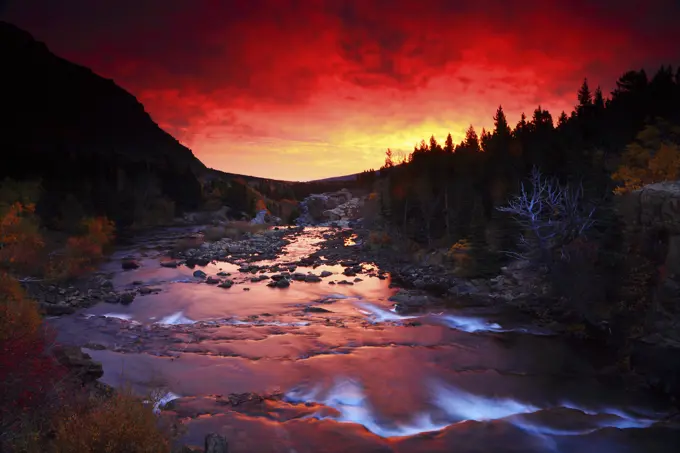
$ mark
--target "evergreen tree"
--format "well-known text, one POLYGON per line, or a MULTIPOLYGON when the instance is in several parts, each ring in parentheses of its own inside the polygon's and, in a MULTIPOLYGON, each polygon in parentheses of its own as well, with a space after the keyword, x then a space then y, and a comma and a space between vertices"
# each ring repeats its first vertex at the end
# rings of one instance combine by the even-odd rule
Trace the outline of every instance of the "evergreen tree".
POLYGON ((598 111, 603 110, 605 107, 605 101, 600 86, 598 86, 595 91, 593 103, 595 107, 598 111))
POLYGON ((562 111, 559 117, 558 118, 557 127, 559 128, 563 128, 567 123, 568 119, 567 115, 565 111, 562 111))
POLYGON ((441 151, 441 147, 438 143, 433 134, 430 139, 430 144, 429 148, 431 152, 441 151))
POLYGON ((392 156, 392 152, 390 148, 388 148, 385 154, 385 161, 384 168, 392 168, 394 165, 392 156))
POLYGON ((515 128, 515 135, 517 135, 527 129, 527 118, 524 112, 522 112, 521 117, 515 128))
POLYGON ((454 149, 454 146, 452 137, 450 133, 447 136, 444 147, 444 151, 446 151, 448 153, 452 153, 454 149))
POLYGON ((486 152, 489 151, 492 139, 492 137, 491 133, 487 131, 483 127, 480 137, 480 146, 481 150, 486 152))
POLYGON ((593 102, 592 95, 589 88, 587 78, 585 78, 582 85, 579 90, 578 95, 579 107, 586 107, 591 106, 593 102))
POLYGON ((508 137, 511 131, 507 121, 506 117, 502 108, 500 104, 494 116, 494 134, 503 137, 508 137))
POLYGON ((480 145, 478 136, 473 126, 471 124, 466 132, 465 138, 463 142, 463 146, 468 150, 474 152, 480 152, 480 145))

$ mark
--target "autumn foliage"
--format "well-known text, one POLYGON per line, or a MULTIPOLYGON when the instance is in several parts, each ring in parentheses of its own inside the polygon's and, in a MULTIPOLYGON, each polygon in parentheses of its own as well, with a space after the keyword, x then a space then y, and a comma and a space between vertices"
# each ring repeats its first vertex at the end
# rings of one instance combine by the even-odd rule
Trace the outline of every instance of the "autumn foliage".
POLYGON ((40 251, 44 244, 39 232, 39 226, 34 214, 34 205, 15 202, 9 206, 5 214, 0 217, 0 267, 6 269, 10 268, 20 270, 25 270, 27 266, 34 265, 40 251))
POLYGON ((82 221, 84 234, 68 238, 65 248, 61 251, 54 254, 49 264, 48 275, 54 278, 71 278, 79 276, 86 272, 92 271, 104 256, 106 247, 110 245, 114 238, 114 223, 103 217, 89 218, 82 221))
POLYGON ((671 127, 662 120, 653 125, 649 125, 637 135, 635 141, 627 146, 622 158, 622 162, 616 172, 612 175, 612 179, 620 183, 620 186, 615 189, 615 193, 622 194, 639 189, 645 185, 658 182, 677 180, 680 173, 680 148, 679 144, 680 132, 680 127, 671 127))
POLYGON ((56 423, 54 444, 55 450, 60 452, 143 453, 162 453, 170 451, 169 436, 161 426, 158 418, 154 413, 151 405, 140 404, 140 400, 128 392, 121 392, 109 399, 76 411, 70 410, 61 414, 56 423))
POLYGON ((17 452, 165 452, 170 450, 168 433, 159 429, 158 420, 152 409, 130 394, 122 394, 107 400, 93 402, 90 395, 82 389, 82 383, 69 374, 68 370, 58 363, 52 351, 53 338, 42 319, 39 304, 28 297, 19 280, 24 277, 59 279, 75 277, 94 268, 104 256, 114 237, 114 224, 104 217, 87 218, 82 221, 80 234, 67 238, 66 243, 46 245, 35 210, 35 206, 20 183, 4 181, 0 189, 0 451, 17 452))

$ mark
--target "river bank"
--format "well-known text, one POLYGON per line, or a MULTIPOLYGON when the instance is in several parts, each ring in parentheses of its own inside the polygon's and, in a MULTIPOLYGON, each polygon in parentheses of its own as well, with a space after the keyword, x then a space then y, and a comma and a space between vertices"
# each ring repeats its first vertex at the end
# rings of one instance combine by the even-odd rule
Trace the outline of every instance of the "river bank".
POLYGON ((164 393, 164 412, 181 418, 186 431, 179 443, 200 447, 209 433, 224 435, 231 451, 279 451, 283 446, 301 451, 431 451, 455 444, 466 452, 482 446, 495 451, 548 451, 546 442, 559 444, 558 451, 594 451, 588 445, 625 445, 638 452, 650 438, 678 439, 663 403, 640 388, 633 390, 607 380, 600 368, 606 357, 586 344, 569 341, 504 304, 472 304, 436 293, 404 288, 437 275, 426 267, 408 271, 409 263, 362 248, 363 232, 332 228, 281 228, 236 240, 224 238, 178 252, 177 241, 197 237, 198 227, 185 230, 157 231, 120 248, 100 270, 117 294, 136 293, 130 304, 102 302, 50 320, 60 342, 83 347, 103 368, 102 382, 117 388, 127 383, 142 395, 151 390, 164 393), (632 440, 633 426, 643 430, 642 440, 632 440), (343 441, 330 441, 339 434, 343 441))

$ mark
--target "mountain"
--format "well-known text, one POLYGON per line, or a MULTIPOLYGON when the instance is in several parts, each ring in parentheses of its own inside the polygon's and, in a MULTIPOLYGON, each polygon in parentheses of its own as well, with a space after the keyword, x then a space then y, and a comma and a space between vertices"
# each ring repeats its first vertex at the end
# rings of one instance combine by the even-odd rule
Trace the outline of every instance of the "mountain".
POLYGON ((51 53, 45 44, 37 41, 28 33, 7 22, 0 22, 0 152, 2 156, 0 179, 40 180, 43 193, 36 209, 41 216, 54 224, 64 223, 71 214, 106 215, 123 225, 152 223, 162 217, 170 217, 180 211, 197 208, 201 201, 201 178, 207 168, 184 146, 157 125, 136 98, 109 79, 98 76, 89 69, 70 62, 51 53))

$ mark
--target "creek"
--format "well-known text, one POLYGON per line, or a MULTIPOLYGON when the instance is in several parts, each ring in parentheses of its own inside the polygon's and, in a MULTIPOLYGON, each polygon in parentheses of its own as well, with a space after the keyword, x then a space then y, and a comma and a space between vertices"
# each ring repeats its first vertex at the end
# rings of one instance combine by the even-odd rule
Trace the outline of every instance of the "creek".
MULTIPOLYGON (((328 229, 308 227, 292 237, 276 260, 255 262, 260 268, 246 273, 240 263, 216 262, 197 268, 159 266, 170 243, 186 230, 160 231, 145 235, 119 250, 99 271, 109 274, 117 291, 146 285, 154 290, 126 305, 103 303, 51 321, 60 341, 84 346, 84 350, 104 366, 103 382, 117 387, 128 385, 140 393, 158 392, 167 410, 175 411, 183 420, 186 429, 180 441, 201 446, 204 435, 214 431, 227 437, 230 452, 429 452, 433 451, 480 452, 676 452, 680 441, 679 431, 663 421, 669 408, 649 394, 628 391, 598 378, 598 361, 607 359, 587 345, 568 341, 537 328, 501 307, 482 311, 455 305, 404 315, 396 312, 390 299, 397 291, 372 263, 364 262, 357 277, 345 277, 341 264, 321 261, 313 267, 295 266, 294 273, 333 272, 318 282, 295 281, 285 288, 267 287, 272 277, 320 248, 328 229), (213 277, 221 272, 235 283, 229 289, 209 284, 192 274, 198 268, 213 277), (133 255, 142 265, 134 270, 121 270, 120 258, 133 255)), ((344 246, 357 247, 351 239, 344 246)))

